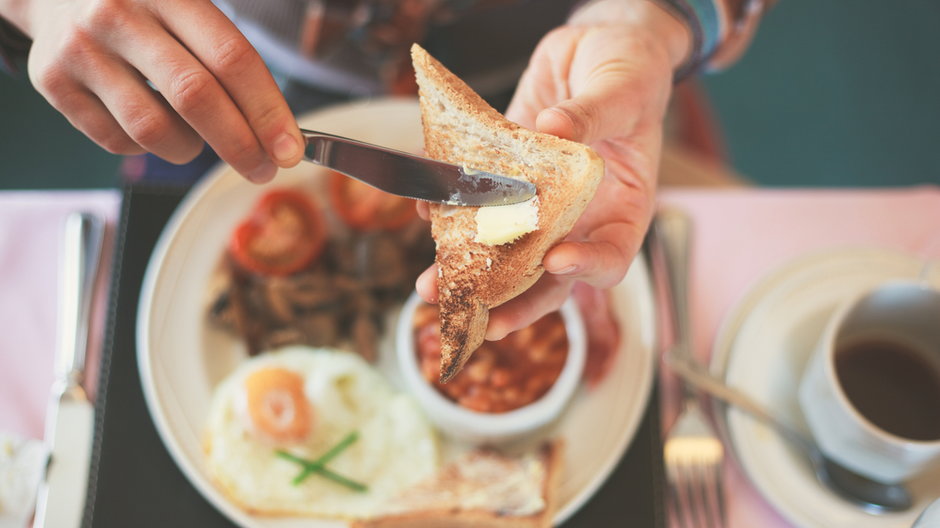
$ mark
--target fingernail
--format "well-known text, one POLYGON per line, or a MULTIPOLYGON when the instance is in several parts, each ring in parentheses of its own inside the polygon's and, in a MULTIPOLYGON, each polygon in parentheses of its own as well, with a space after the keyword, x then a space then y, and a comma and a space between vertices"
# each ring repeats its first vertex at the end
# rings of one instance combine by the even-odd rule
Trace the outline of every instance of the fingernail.
POLYGON ((294 137, 287 133, 283 133, 274 141, 272 151, 276 160, 280 162, 287 162, 293 160, 295 157, 299 146, 294 137))
POLYGON ((567 275, 575 273, 578 269, 578 265, 570 265, 566 267, 555 271, 548 271, 554 275, 567 275))
POLYGON ((265 183, 273 179, 277 171, 277 167, 269 162, 264 162, 248 172, 247 175, 248 179, 256 183, 265 183))
POLYGON ((484 339, 488 341, 497 341, 505 338, 507 334, 498 329, 488 329, 485 334, 484 339))

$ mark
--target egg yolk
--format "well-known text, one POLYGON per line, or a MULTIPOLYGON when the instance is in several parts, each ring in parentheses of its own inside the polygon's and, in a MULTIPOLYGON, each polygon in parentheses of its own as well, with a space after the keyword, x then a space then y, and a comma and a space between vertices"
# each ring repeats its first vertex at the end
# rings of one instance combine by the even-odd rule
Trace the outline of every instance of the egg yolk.
POLYGON ((245 378, 245 389, 248 415, 256 432, 278 444, 296 443, 302 441, 309 435, 312 424, 312 406, 305 397, 303 387, 303 379, 299 374, 283 368, 270 367, 257 370, 245 378))

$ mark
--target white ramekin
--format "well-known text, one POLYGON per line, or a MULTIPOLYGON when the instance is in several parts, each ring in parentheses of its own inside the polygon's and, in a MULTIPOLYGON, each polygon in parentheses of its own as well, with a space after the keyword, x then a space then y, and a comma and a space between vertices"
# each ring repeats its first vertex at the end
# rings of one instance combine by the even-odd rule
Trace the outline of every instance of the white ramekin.
POLYGON ((396 330, 396 351, 398 368, 407 390, 442 433, 456 440, 477 444, 498 444, 522 440, 543 430, 554 422, 562 413, 580 385, 586 359, 586 334, 583 320, 573 299, 567 300, 560 310, 565 325, 569 347, 565 365, 551 389, 539 399, 521 408, 502 413, 484 413, 465 408, 441 394, 422 376, 415 349, 413 320, 415 311, 422 301, 414 292, 402 307, 396 330))

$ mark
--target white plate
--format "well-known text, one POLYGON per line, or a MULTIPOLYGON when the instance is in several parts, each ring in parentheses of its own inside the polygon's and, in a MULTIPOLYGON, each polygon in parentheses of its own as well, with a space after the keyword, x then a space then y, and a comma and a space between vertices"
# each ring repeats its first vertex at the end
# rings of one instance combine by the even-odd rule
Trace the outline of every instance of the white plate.
MULTIPOLYGON (((827 319, 841 301, 867 288, 891 278, 916 278, 924 262, 907 255, 879 250, 848 249, 810 255, 790 263, 765 278, 733 309, 719 332, 712 355, 712 370, 729 384, 744 391, 789 422, 806 427, 797 400, 797 389, 802 372, 827 319)), ((908 528, 932 497, 940 496, 940 472, 934 471, 910 483, 919 504, 909 512, 874 516, 843 500, 815 480, 809 462, 765 425, 736 409, 718 406, 716 413, 738 461, 753 484, 780 513, 797 526, 825 528, 848 526, 855 528, 908 528)), ((940 273, 933 273, 930 281, 940 288, 940 273)))
MULTIPOLYGON (((248 183, 228 166, 222 166, 194 188, 176 211, 161 236, 148 267, 140 299, 137 334, 139 366, 147 404, 166 447, 191 483, 217 508, 236 523, 246 527, 343 527, 343 522, 302 519, 274 519, 248 515, 231 504, 210 484, 202 462, 201 435, 213 387, 246 356, 242 343, 206 324, 205 312, 207 287, 233 228, 267 187, 248 183)), ((622 347, 606 379, 596 388, 580 390, 556 429, 566 444, 566 464, 560 490, 556 522, 563 522, 590 498, 609 475, 633 438, 651 391, 655 363, 653 302, 645 263, 639 256, 624 281, 616 288, 615 309, 621 325, 622 347)), ((298 120, 303 127, 356 138, 407 151, 421 151, 422 137, 418 107, 414 99, 382 99, 329 108, 298 120)), ((281 171, 272 186, 308 186, 316 190, 318 167, 304 162, 296 168, 281 171)), ((393 353, 386 347, 380 354, 393 353)))

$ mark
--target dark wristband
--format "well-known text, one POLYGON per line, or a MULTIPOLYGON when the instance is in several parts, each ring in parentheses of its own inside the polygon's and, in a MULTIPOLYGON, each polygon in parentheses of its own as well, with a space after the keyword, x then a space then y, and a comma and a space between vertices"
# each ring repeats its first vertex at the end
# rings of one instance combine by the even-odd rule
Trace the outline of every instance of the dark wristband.
POLYGON ((692 40, 692 47, 688 59, 678 67, 673 78, 678 82, 702 70, 721 43, 721 16, 713 0, 654 0, 687 26, 691 34, 692 40))

